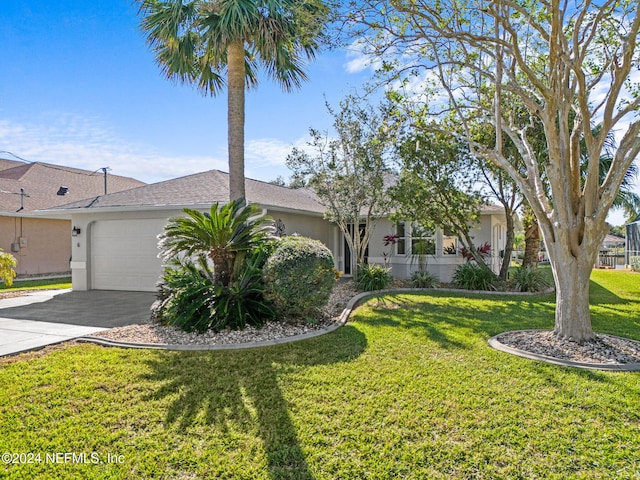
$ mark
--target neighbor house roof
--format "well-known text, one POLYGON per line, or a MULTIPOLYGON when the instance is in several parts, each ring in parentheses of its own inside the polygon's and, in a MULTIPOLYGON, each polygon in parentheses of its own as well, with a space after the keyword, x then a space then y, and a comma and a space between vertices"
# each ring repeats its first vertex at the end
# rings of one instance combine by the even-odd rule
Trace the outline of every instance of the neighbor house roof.
MULTIPOLYGON (((143 186, 126 191, 100 196, 61 206, 55 210, 71 211, 108 209, 113 210, 133 208, 169 208, 210 205, 214 203, 225 203, 229 201, 229 182, 227 173, 217 170, 212 170, 200 173, 143 186)), ((322 213, 327 209, 319 201, 314 193, 307 189, 294 189, 256 180, 246 179, 245 184, 247 201, 266 207, 276 207, 318 213, 322 213)))
MULTIPOLYGON (((40 162, 26 163, 0 159, 0 212, 28 212, 55 207, 71 202, 98 195, 104 192, 104 178, 102 172, 95 172, 74 168, 40 162), (67 187, 64 195, 58 193, 61 187, 67 187)), ((116 192, 144 185, 144 183, 131 178, 108 174, 107 179, 107 191, 116 192)))

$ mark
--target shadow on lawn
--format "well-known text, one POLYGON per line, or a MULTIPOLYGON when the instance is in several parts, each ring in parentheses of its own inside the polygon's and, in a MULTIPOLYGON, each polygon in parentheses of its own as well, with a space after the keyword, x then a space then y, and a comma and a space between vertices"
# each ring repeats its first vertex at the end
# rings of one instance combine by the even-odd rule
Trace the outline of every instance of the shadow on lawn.
POLYGON ((245 432, 256 430, 263 443, 267 458, 270 475, 274 478, 312 479, 289 412, 289 406, 279 386, 280 377, 300 366, 325 365, 340 362, 348 362, 358 357, 367 348, 367 340, 361 332, 350 326, 346 326, 331 334, 331 342, 324 337, 272 347, 242 350, 203 352, 167 352, 148 362, 153 372, 144 378, 162 384, 161 388, 148 395, 148 399, 174 398, 168 408, 166 418, 168 423, 177 424, 182 431, 198 423, 213 425, 224 434, 231 428, 245 432))
POLYGON ((367 313, 361 314, 357 312, 354 319, 373 326, 391 326, 404 328, 412 335, 423 337, 435 342, 442 348, 450 350, 471 348, 480 335, 484 340, 503 331, 536 328, 551 328, 553 324, 554 307, 550 296, 528 297, 530 298, 498 296, 474 296, 464 297, 465 294, 431 291, 426 293, 392 295, 385 297, 377 297, 366 304, 365 310, 370 309, 372 314, 367 313))

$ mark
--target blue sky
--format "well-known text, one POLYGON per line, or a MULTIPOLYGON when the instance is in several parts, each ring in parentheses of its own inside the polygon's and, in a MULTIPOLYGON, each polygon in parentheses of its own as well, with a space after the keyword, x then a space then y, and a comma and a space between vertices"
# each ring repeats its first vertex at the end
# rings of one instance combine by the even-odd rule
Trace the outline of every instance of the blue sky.
MULTIPOLYGON (((49 162, 93 170, 109 166, 112 173, 152 182, 215 168, 227 170, 226 91, 217 97, 204 97, 192 87, 175 84, 163 77, 138 26, 137 7, 132 0, 112 0, 103 2, 32 0, 4 2, 0 8, 3 20, 0 26, 2 73, 0 77, 0 150, 9 151, 27 160, 49 162)), ((263 75, 257 90, 248 92, 246 110, 246 175, 252 178, 268 180, 290 175, 283 162, 293 146, 303 146, 307 140, 309 127, 329 129, 332 118, 325 112, 324 97, 334 104, 367 80, 368 73, 349 64, 355 60, 345 51, 323 52, 307 69, 309 80, 295 93, 284 93, 279 86, 263 75)))
MULTIPOLYGON (((15 0, 2 2, 0 30, 0 151, 9 151, 27 160, 47 162, 94 170, 109 166, 113 174, 133 177, 150 183, 215 168, 227 171, 226 95, 204 97, 192 87, 178 85, 164 78, 138 26, 137 7, 133 0, 115 0, 92 2, 76 0, 15 0)), ((306 145, 309 128, 330 129, 332 121, 324 106, 325 96, 333 106, 354 90, 361 90, 371 73, 360 56, 344 51, 323 52, 306 70, 310 79, 295 93, 285 93, 263 74, 258 88, 247 95, 245 160, 247 177, 268 181, 290 173, 283 163, 293 147, 306 145)), ((613 224, 623 223, 622 215, 614 213, 609 220, 613 224)))

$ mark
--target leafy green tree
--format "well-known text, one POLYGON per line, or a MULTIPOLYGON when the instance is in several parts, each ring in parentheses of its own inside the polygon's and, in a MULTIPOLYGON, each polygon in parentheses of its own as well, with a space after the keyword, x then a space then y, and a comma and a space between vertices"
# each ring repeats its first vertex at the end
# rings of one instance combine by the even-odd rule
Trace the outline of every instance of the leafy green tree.
POLYGON ((471 227, 478 221, 481 207, 485 202, 485 198, 475 189, 475 184, 480 178, 472 173, 477 172, 473 159, 464 145, 451 136, 437 131, 428 133, 423 129, 409 131, 399 139, 398 156, 401 162, 401 171, 397 184, 390 188, 390 193, 396 204, 395 219, 409 219, 419 225, 430 230, 440 227, 452 234, 457 235, 465 248, 481 267, 488 268, 483 257, 477 250, 471 234, 471 227))
POLYGON ((273 232, 272 222, 270 218, 262 215, 262 210, 254 204, 245 205, 243 199, 238 199, 221 206, 213 204, 209 212, 203 213, 194 209, 183 209, 187 216, 171 218, 160 238, 161 251, 165 259, 184 257, 196 257, 200 254, 206 254, 212 261, 214 268, 213 276, 215 283, 226 286, 235 281, 242 272, 248 254, 265 241, 273 232))
POLYGON ((14 268, 17 266, 17 262, 14 256, 10 254, 5 252, 0 249, 0 281, 6 286, 11 286, 16 275, 14 268))
POLYGON ((390 206, 386 180, 389 173, 385 160, 391 141, 389 130, 385 127, 387 113, 383 107, 377 111, 372 107, 362 104, 352 95, 340 102, 340 111, 336 112, 327 103, 327 108, 334 118, 335 138, 310 128, 312 155, 295 147, 287 159, 287 165, 293 172, 294 179, 312 188, 326 207, 325 217, 338 225, 352 254, 351 272, 355 275, 360 264, 364 263, 364 256, 371 232, 378 219, 389 212, 390 206))
POLYGON ((329 11, 321 0, 190 0, 138 0, 140 4, 141 26, 163 72, 168 78, 195 85, 205 94, 216 95, 226 84, 228 97, 228 139, 230 200, 245 198, 244 173, 245 88, 257 86, 260 66, 287 91, 299 86, 306 76, 303 70, 305 59, 313 59, 319 46, 318 42, 329 11))
POLYGON ((589 280, 601 243, 608 230, 606 218, 627 172, 640 151, 640 118, 636 115, 640 104, 640 87, 632 77, 639 62, 640 1, 612 0, 597 3, 553 0, 548 2, 464 0, 402 0, 392 1, 362 0, 350 2, 350 18, 358 25, 356 34, 366 37, 359 44, 382 63, 382 73, 395 84, 400 79, 410 79, 403 84, 414 86, 416 99, 430 105, 432 113, 437 116, 454 115, 464 131, 472 153, 496 164, 506 171, 526 198, 536 217, 543 236, 553 272, 556 290, 555 334, 561 338, 582 342, 594 338, 589 307, 589 280), (474 141, 472 127, 479 118, 493 124, 496 140, 493 148, 474 141), (602 181, 601 158, 609 133, 620 129, 620 141, 602 181), (528 131, 537 121, 542 125, 546 144, 544 160, 530 142, 528 131), (510 137, 526 167, 520 170, 501 152, 502 136, 510 137), (508 98, 517 98, 526 109, 530 121, 523 124, 507 105, 508 98), (602 125, 597 132, 592 131, 596 121, 602 125), (582 165, 585 158, 587 165, 583 175, 582 165))

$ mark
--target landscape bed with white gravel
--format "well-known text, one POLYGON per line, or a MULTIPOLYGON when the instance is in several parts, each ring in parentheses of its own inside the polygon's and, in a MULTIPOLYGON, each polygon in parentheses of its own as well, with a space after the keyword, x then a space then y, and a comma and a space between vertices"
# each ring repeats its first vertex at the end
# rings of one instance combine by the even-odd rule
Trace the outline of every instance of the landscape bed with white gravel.
MULTIPOLYGON (((291 337, 325 329, 333 325, 337 322, 348 302, 358 293, 353 281, 341 281, 335 286, 327 306, 323 312, 323 318, 315 323, 302 321, 292 322, 272 321, 259 328, 249 326, 243 330, 225 330, 220 332, 190 333, 171 326, 162 325, 152 320, 145 323, 115 328, 98 333, 92 336, 114 341, 139 344, 178 345, 224 345, 254 343, 291 337)), ((599 333, 594 340, 582 344, 557 338, 551 331, 537 330, 524 331, 506 332, 497 336, 497 341, 509 347, 525 352, 557 359, 589 364, 614 365, 640 364, 640 342, 629 339, 599 333)))

